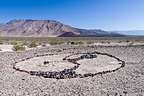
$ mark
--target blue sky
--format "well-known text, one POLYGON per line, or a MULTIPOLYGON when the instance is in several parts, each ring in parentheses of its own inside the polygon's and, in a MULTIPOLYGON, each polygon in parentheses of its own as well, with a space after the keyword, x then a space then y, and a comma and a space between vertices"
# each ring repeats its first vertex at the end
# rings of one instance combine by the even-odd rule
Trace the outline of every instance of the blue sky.
MULTIPOLYGON (((0 3, 0 22, 2 22, 3 23, 13 19, 49 19, 56 20, 68 25, 79 28, 95 29, 114 30, 144 30, 144 0, 1 0, 0 3)), ((144 34, 142 31, 140 34, 144 34)))

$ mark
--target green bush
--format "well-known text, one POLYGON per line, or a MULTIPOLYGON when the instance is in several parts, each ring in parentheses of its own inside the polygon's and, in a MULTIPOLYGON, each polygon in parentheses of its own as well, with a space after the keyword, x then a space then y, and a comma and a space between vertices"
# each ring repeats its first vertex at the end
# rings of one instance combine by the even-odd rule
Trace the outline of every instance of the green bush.
POLYGON ((33 47, 37 47, 39 45, 34 41, 32 41, 29 45, 28 47, 33 48, 33 47))
POLYGON ((13 51, 25 51, 26 47, 25 49, 25 46, 21 45, 14 45, 13 47, 13 51))

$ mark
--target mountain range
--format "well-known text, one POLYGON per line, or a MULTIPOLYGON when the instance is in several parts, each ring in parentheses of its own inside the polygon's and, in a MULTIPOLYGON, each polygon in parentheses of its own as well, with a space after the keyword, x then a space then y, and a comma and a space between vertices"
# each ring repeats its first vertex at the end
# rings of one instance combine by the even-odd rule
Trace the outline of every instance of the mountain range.
POLYGON ((113 32, 109 32, 99 29, 92 30, 84 29, 75 28, 68 25, 63 24, 59 22, 52 20, 12 20, 6 23, 1 23, 0 26, 0 37, 90 37, 90 36, 94 37, 96 36, 101 37, 105 36, 112 37, 117 37, 124 36, 124 35, 117 33, 113 32))
POLYGON ((128 36, 144 36, 144 30, 128 30, 124 31, 112 31, 115 32, 127 35, 128 36))

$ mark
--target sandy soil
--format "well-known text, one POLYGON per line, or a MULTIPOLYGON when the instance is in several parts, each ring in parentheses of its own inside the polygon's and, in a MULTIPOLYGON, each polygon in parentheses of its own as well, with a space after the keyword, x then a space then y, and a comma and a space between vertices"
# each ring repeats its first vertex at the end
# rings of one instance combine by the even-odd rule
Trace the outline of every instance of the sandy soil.
POLYGON ((144 43, 135 42, 131 42, 125 43, 127 42, 116 43, 112 42, 110 43, 95 43, 92 45, 103 46, 123 46, 136 45, 144 45, 144 43))
POLYGON ((80 65, 80 67, 75 71, 79 74, 83 74, 92 73, 92 74, 105 71, 112 70, 113 70, 120 67, 122 65, 118 64, 121 62, 119 62, 115 59, 107 56, 99 55, 98 54, 97 58, 91 59, 84 59, 77 62, 82 65, 80 65))
MULTIPOLYGON (((121 47, 116 46, 118 47, 106 46, 108 47, 100 46, 68 46, 49 46, 51 47, 47 47, 38 49, 34 49, 22 52, 8 52, 0 53, 0 96, 144 96, 144 47, 142 46, 133 46, 129 47, 125 46, 121 47), (48 53, 57 55, 58 54, 63 54, 83 52, 91 52, 96 51, 107 53, 117 57, 126 62, 126 66, 123 68, 115 72, 102 75, 97 75, 93 77, 80 78, 62 79, 58 80, 56 79, 46 78, 35 76, 31 76, 31 75, 24 72, 20 72, 13 69, 13 65, 17 62, 24 58, 33 57, 39 54, 39 55, 48 53), (63 51, 58 51, 61 50, 63 51)), ((111 60, 107 62, 110 62, 107 64, 111 63, 111 60)), ((89 67, 92 68, 93 64, 89 67)), ((112 65, 114 64, 112 60, 112 65)), ((81 65, 84 66, 86 65, 81 65)))
POLYGON ((31 71, 48 71, 52 72, 57 71, 61 71, 65 69, 69 69, 75 66, 76 65, 67 61, 63 61, 63 59, 66 55, 64 54, 62 55, 57 55, 49 56, 35 57, 31 59, 21 62, 16 64, 16 67, 22 69, 22 70, 31 71), (49 64, 44 65, 44 61, 49 61, 49 64))
MULTIPOLYGON (((0 52, 9 52, 13 52, 12 47, 13 49, 13 45, 7 45, 4 44, 0 45, 0 47, 1 51, 0 52)), ((32 48, 26 47, 26 50, 36 49, 36 48, 32 48)), ((37 46, 37 48, 41 48, 43 47, 41 46, 37 46)), ((48 43, 46 46, 50 46, 48 43)))
POLYGON ((1 51, 0 52, 6 52, 9 51, 10 52, 14 50, 12 50, 13 46, 14 45, 0 45, 0 47, 1 51))

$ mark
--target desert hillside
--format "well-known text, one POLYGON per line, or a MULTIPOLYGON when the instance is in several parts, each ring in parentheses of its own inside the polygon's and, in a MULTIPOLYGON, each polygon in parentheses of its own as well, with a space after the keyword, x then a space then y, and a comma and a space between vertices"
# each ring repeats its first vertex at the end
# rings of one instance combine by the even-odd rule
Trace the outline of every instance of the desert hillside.
POLYGON ((108 32, 98 29, 94 30, 80 29, 69 26, 56 21, 50 20, 11 20, 13 21, 8 21, 10 22, 4 24, 0 24, 0 36, 2 37, 6 36, 11 37, 79 37, 96 36, 112 36, 110 37, 117 36, 122 36, 122 35, 115 33, 108 32))

